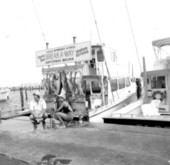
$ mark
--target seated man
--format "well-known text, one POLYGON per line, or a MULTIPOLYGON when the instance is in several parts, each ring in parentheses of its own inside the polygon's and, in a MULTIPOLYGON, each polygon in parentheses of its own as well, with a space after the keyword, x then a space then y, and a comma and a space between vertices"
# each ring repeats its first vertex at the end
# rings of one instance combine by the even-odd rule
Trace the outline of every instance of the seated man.
POLYGON ((47 105, 46 107, 46 102, 42 99, 40 97, 40 93, 38 91, 34 91, 36 92, 33 92, 34 101, 33 99, 30 103, 30 107, 31 113, 30 118, 32 121, 34 128, 34 132, 37 128, 37 124, 39 124, 42 120, 42 125, 44 130, 45 128, 45 120, 48 116, 48 114, 44 112, 46 112, 47 105))
POLYGON ((72 113, 73 111, 71 107, 67 101, 65 99, 65 95, 63 94, 64 95, 60 95, 58 96, 58 100, 57 104, 58 103, 55 107, 55 111, 54 118, 60 121, 60 128, 64 128, 66 127, 64 122, 68 122, 67 123, 73 120, 73 115, 72 113))

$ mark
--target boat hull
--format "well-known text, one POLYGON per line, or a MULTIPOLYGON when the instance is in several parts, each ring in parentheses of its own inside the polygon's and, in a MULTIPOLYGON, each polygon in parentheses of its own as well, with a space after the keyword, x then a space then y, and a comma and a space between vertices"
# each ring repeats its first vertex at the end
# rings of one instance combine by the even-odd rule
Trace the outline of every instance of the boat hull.
POLYGON ((0 101, 5 101, 9 99, 9 96, 10 90, 0 90, 0 101))
POLYGON ((100 107, 98 110, 94 110, 90 113, 89 114, 89 118, 90 122, 99 123, 103 123, 103 118, 107 117, 111 117, 112 113, 115 111, 119 110, 120 108, 124 107, 129 104, 135 101, 136 99, 136 93, 132 93, 132 94, 125 98, 121 99, 116 103, 113 102, 112 104, 107 106, 101 110, 100 111, 100 107))
POLYGON ((104 123, 111 124, 129 125, 142 126, 157 127, 170 127, 170 117, 168 118, 149 118, 139 117, 141 118, 137 117, 131 118, 122 117, 120 118, 103 118, 104 122, 104 123))

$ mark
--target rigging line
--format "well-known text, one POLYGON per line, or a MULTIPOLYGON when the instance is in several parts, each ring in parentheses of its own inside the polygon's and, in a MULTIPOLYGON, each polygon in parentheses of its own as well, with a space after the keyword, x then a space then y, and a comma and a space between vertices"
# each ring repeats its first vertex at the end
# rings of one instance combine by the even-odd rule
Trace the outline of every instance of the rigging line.
POLYGON ((139 66, 142 73, 142 69, 141 65, 138 51, 135 37, 132 25, 130 17, 128 8, 126 0, 125 0, 125 4, 126 10, 128 17, 131 30, 134 42, 136 53, 138 58, 139 66))
POLYGON ((90 0, 90 3, 93 15, 96 27, 99 39, 100 44, 101 46, 101 39, 100 35, 99 30, 96 19, 94 12, 93 5, 92 6, 92 1, 90 0))
POLYGON ((160 50, 164 52, 165 54, 170 55, 170 53, 167 52, 161 48, 160 50))
POLYGON ((47 43, 46 40, 45 34, 44 34, 42 26, 39 18, 37 10, 35 5, 34 0, 32 0, 32 2, 34 9, 37 20, 39 24, 40 29, 44 40, 45 42, 46 43, 47 43))

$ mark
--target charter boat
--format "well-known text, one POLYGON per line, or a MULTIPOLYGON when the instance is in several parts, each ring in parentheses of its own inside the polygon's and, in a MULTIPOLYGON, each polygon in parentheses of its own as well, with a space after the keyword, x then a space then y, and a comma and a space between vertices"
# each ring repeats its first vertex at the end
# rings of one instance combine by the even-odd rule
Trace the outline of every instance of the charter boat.
POLYGON ((116 112, 112 113, 112 117, 108 118, 103 118, 105 124, 106 123, 113 123, 122 124, 129 125, 127 124, 133 125, 142 124, 140 125, 163 126, 169 126, 170 122, 170 89, 169 91, 170 85, 169 87, 170 81, 170 57, 166 56, 163 56, 164 50, 163 48, 167 48, 170 44, 170 38, 167 38, 163 39, 155 40, 151 43, 154 49, 155 55, 155 61, 151 70, 146 71, 145 63, 145 59, 143 57, 143 63, 144 68, 142 73, 141 74, 142 79, 143 77, 144 87, 144 93, 143 98, 123 108, 116 112))
POLYGON ((53 107, 53 102, 58 95, 64 94, 67 100, 71 105, 76 114, 83 117, 91 122, 103 122, 102 118, 110 116, 112 112, 117 110, 122 107, 128 104, 136 98, 136 85, 131 76, 130 67, 131 69, 129 62, 121 64, 115 50, 108 48, 106 48, 101 45, 91 45, 91 42, 85 42, 54 48, 52 48, 36 52, 36 61, 37 67, 42 67, 42 73, 43 77, 42 84, 44 88, 44 99, 46 100, 48 108, 53 107))
POLYGON ((0 88, 0 101, 5 101, 9 99, 10 89, 8 88, 0 88))

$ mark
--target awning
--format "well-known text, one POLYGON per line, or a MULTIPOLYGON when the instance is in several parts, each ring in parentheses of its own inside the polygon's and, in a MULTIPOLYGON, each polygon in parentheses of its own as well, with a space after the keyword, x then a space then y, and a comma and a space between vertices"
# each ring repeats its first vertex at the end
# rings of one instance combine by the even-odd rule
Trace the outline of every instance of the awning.
POLYGON ((170 45, 170 38, 163 38, 165 39, 154 40, 152 43, 153 46, 160 48, 164 46, 166 46, 170 45))

